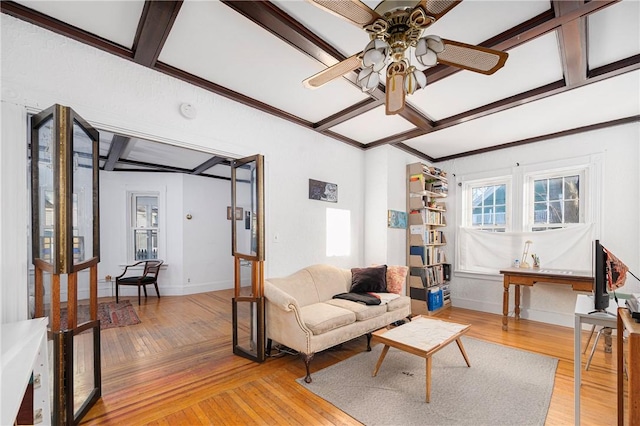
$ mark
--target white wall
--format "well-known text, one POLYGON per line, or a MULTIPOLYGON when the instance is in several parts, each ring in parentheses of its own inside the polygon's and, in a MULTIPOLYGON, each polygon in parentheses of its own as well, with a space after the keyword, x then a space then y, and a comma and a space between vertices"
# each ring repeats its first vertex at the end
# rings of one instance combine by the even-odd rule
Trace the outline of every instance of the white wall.
MULTIPOLYGON (((640 186, 639 160, 640 124, 634 123, 502 150, 453 160, 436 164, 449 173, 448 223, 446 239, 450 242, 455 240, 455 215, 451 213, 457 208, 456 204, 458 187, 456 177, 495 170, 515 168, 517 163, 523 166, 602 153, 603 160, 603 181, 602 206, 598 206, 602 223, 599 237, 602 243, 629 266, 637 276, 640 271, 640 198, 637 191, 640 186)), ((521 317, 568 326, 572 326, 576 294, 568 288, 546 284, 538 284, 533 287, 523 289, 521 317)), ((451 298, 454 306, 501 314, 503 289, 502 276, 464 275, 454 273, 451 288, 451 298)), ((640 292, 640 283, 629 275, 626 283, 620 292, 640 292)), ((510 308, 513 309, 513 288, 511 294, 510 308)))
MULTIPOLYGON (((100 172, 101 231, 101 261, 98 266, 99 296, 110 296, 112 291, 111 283, 105 282, 105 275, 118 276, 125 265, 133 262, 128 249, 128 195, 132 192, 157 192, 159 196, 160 217, 159 256, 166 262, 160 274, 159 285, 161 295, 180 295, 229 288, 233 287, 233 259, 231 255, 231 222, 226 219, 226 208, 230 203, 231 181, 197 176, 167 173, 100 172), (191 220, 186 219, 187 214, 193 215, 191 220)), ((137 288, 121 287, 121 294, 136 294, 137 288)))
POLYGON ((424 160, 393 147, 387 145, 368 150, 365 155, 365 221, 367 232, 365 236, 365 245, 364 266, 373 264, 406 265, 406 230, 388 228, 388 210, 406 211, 406 165, 415 162, 424 162, 424 160))
MULTIPOLYGON (((2 277, 2 322, 27 318, 27 245, 26 236, 29 197, 26 188, 26 113, 43 109, 55 103, 71 106, 81 116, 98 128, 236 157, 260 153, 266 157, 266 276, 281 276, 313 263, 330 263, 343 267, 363 264, 364 152, 342 143, 154 71, 2 14, 1 18, 2 70, 2 137, 0 181, 0 198, 15 207, 15 217, 5 211, 1 217, 2 277), (325 245, 325 216, 327 206, 350 210, 352 219, 351 255, 339 258, 327 257, 325 245), (338 204, 308 200, 308 178, 338 183, 338 204), (179 114, 178 106, 187 101, 197 108, 197 118, 188 121, 179 114), (276 233, 280 242, 273 242, 276 233), (4 257, 11 250, 11 258, 4 257)), ((112 267, 123 259, 105 259, 99 267, 101 280, 106 273, 114 275, 112 267)), ((171 213, 182 222, 184 213, 182 203, 177 203, 171 213)), ((191 284, 197 285, 209 279, 225 281, 225 277, 208 278, 193 276, 191 284)), ((175 250, 182 251, 188 243, 183 235, 175 250)), ((111 249, 123 249, 102 245, 103 259, 111 249)), ((185 278, 183 268, 175 280, 185 278)), ((193 232, 189 225, 183 229, 185 234, 193 232)), ((179 265, 170 265, 167 271, 177 270, 179 265)))

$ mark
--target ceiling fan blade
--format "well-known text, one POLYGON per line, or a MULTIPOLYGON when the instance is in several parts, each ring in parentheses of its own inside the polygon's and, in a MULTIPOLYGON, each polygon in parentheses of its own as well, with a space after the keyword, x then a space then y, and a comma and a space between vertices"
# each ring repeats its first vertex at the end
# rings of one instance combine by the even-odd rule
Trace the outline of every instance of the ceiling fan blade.
POLYGON ((358 68, 362 66, 361 53, 358 53, 304 80, 303 83, 307 88, 314 89, 319 87, 330 81, 358 68))
POLYGON ((362 28, 381 17, 379 14, 362 2, 358 0, 308 0, 317 6, 362 28))
POLYGON ((421 5, 429 15, 433 17, 436 21, 447 13, 461 2, 461 0, 422 0, 421 5))
POLYGON ((401 73, 390 75, 388 72, 386 83, 386 115, 392 115, 401 112, 404 108, 405 102, 404 79, 405 75, 401 73))
POLYGON ((443 39, 445 50, 437 54, 438 62, 447 65, 453 66, 488 75, 492 74, 504 66, 508 56, 508 53, 478 46, 466 44, 460 42, 443 39))

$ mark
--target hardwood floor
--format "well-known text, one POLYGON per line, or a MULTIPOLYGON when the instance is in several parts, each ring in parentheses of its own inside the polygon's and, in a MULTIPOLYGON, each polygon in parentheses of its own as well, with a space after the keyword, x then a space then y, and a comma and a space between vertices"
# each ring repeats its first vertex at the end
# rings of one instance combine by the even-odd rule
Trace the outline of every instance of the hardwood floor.
MULTIPOLYGON (((305 376, 304 365, 300 358, 282 353, 258 364, 232 354, 231 291, 226 290, 195 295, 157 298, 151 296, 139 307, 134 304, 142 321, 139 325, 102 330, 102 398, 83 419, 83 424, 156 425, 243 424, 359 425, 357 421, 296 383, 295 379, 305 376)), ((573 425, 573 329, 525 320, 510 320, 509 331, 501 331, 501 316, 456 308, 448 308, 441 313, 441 317, 473 325, 467 336, 559 358, 552 398, 547 418, 546 425, 573 425)), ((583 370, 581 421, 583 425, 616 425, 616 383, 615 352, 605 354, 600 343, 588 372, 583 370)), ((312 363, 312 373, 364 350, 367 338, 362 337, 338 347, 316 355, 312 363)), ((402 424, 400 413, 398 423, 402 424)))

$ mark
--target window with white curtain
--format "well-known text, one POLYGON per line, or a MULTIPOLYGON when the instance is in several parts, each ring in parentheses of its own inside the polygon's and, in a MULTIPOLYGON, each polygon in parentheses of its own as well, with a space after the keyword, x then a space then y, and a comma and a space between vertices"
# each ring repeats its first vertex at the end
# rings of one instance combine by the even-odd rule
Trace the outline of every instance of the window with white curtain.
POLYGON ((527 165, 519 165, 510 169, 495 170, 495 177, 491 170, 474 175, 460 176, 459 208, 455 270, 460 272, 483 273, 495 273, 520 258, 524 242, 533 240, 533 252, 540 256, 545 266, 552 268, 556 265, 565 268, 583 269, 589 266, 592 240, 599 235, 601 210, 602 153, 579 157, 527 165))

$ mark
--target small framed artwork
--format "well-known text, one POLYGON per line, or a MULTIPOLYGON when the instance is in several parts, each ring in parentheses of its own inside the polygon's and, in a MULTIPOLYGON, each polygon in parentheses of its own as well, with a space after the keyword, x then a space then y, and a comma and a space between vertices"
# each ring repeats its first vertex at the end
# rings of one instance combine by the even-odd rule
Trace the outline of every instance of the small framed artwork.
MULTIPOLYGON (((244 211, 242 207, 236 207, 235 210, 235 220, 243 220, 244 216, 244 211)), ((231 210, 232 210, 230 206, 227 206, 227 220, 232 220, 232 215, 231 210)))
POLYGON ((309 199, 337 203, 338 199, 338 185, 333 183, 329 183, 312 179, 309 179, 309 199))
POLYGON ((402 211, 388 210, 388 227, 393 228, 406 229, 407 225, 407 213, 402 211))

